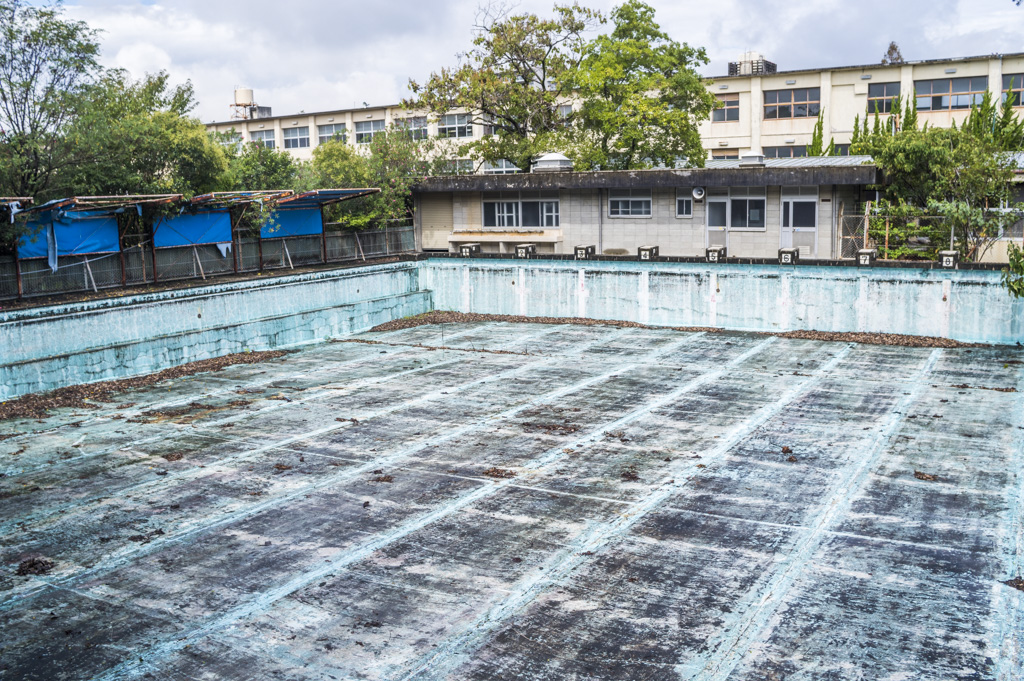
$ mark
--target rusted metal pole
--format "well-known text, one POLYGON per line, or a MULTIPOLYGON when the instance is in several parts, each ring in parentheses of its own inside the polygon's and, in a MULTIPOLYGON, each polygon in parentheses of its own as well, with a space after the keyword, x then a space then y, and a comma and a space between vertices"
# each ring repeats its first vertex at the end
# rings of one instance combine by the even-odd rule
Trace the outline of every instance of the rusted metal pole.
POLYGON ((14 251, 17 286, 18 299, 22 298, 24 294, 22 276, 20 265, 20 260, 18 257, 17 247, 15 245, 15 253, 14 251))
POLYGON ((325 265, 327 262, 327 253, 326 230, 326 224, 324 218, 324 206, 320 206, 321 226, 321 239, 322 261, 325 265))
POLYGON ((869 230, 871 206, 872 201, 867 201, 866 204, 864 220, 863 239, 863 244, 862 248, 868 248, 869 230))

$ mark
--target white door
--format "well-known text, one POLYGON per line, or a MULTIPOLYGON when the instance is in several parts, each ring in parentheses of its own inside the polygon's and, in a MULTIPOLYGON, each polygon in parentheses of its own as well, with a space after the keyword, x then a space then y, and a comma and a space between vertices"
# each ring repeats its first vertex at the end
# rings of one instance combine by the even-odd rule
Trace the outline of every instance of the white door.
POLYGON ((817 237, 818 231, 817 216, 818 208, 817 199, 790 197, 783 196, 782 203, 781 248, 799 248, 801 258, 817 258, 817 237))
POLYGON ((728 253, 728 221, 729 203, 727 199, 707 199, 706 216, 706 244, 707 248, 716 247, 726 247, 728 253))

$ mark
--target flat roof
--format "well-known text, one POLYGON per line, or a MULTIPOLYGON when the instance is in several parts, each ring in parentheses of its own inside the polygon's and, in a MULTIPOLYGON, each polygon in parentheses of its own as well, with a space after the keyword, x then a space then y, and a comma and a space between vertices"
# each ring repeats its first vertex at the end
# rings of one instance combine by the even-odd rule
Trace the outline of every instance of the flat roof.
POLYGON ((941 349, 859 345, 738 333, 694 333, 667 329, 493 323, 425 326, 310 346, 281 358, 158 383, 86 409, 62 409, 44 419, 0 422, 1 671, 11 679, 380 679, 899 678, 1019 678, 1023 675, 1021 593, 1006 583, 1019 575, 1020 486, 1024 473, 1024 404, 1024 350, 1005 348, 941 349), (32 575, 33 560, 53 562, 47 574, 32 575))
POLYGON ((491 175, 460 175, 427 177, 418 181, 413 187, 414 191, 433 192, 580 189, 700 186, 782 186, 835 184, 850 185, 877 184, 879 172, 869 156, 835 157, 813 157, 794 159, 765 159, 763 167, 741 165, 741 160, 725 160, 709 161, 706 168, 569 172, 539 172, 491 175))
POLYGON ((829 71, 859 70, 883 68, 898 68, 902 66, 911 66, 939 64, 957 62, 986 61, 995 58, 1009 58, 1024 57, 1024 53, 1013 53, 1001 54, 996 53, 988 55, 983 55, 922 60, 909 60, 896 64, 883 64, 879 63, 786 70, 780 70, 775 73, 753 74, 725 75, 710 77, 713 81, 755 77, 769 77, 779 75, 796 74, 829 71))

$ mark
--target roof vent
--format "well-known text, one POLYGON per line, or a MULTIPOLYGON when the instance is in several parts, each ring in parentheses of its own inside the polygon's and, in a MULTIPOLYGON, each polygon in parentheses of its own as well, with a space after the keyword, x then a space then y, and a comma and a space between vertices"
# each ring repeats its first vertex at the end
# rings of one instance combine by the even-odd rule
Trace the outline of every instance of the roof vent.
POLYGON ((764 167, 765 163, 765 157, 762 155, 744 155, 739 160, 739 167, 764 167))
POLYGON ((548 172, 573 171, 573 162, 561 153, 551 152, 542 154, 535 158, 531 165, 531 172, 548 172))

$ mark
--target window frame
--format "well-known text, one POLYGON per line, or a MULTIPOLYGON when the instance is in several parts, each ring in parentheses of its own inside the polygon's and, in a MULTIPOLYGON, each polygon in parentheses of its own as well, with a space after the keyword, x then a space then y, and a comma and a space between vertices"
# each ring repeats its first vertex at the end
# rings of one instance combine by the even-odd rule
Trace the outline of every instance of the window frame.
POLYGON ((716 95, 716 97, 723 105, 712 110, 711 123, 735 122, 739 121, 739 93, 724 94, 716 95), (721 117, 718 116, 721 112, 721 117))
POLYGON ((607 217, 617 219, 653 219, 653 189, 609 189, 607 201, 607 217), (629 206, 629 214, 613 213, 613 203, 627 202, 629 206), (634 203, 642 205, 646 203, 647 209, 646 213, 633 214, 634 203))
POLYGON ((785 145, 781 146, 772 146, 762 147, 762 155, 766 158, 800 158, 807 157, 807 145, 785 145), (789 150, 791 153, 787 155, 778 155, 778 150, 789 150), (799 150, 803 153, 794 153, 799 150))
POLYGON ((676 201, 675 212, 675 217, 679 219, 693 219, 693 203, 692 188, 678 188, 676 194, 675 203, 676 201), (688 203, 688 210, 684 213, 680 213, 680 202, 684 202, 688 203))
POLYGON ((1024 73, 1016 74, 1004 74, 1003 77, 1001 102, 1005 102, 1009 92, 1013 92, 1016 96, 1016 100, 1013 105, 1015 107, 1024 107, 1024 73))
POLYGON ((346 123, 330 123, 317 126, 318 141, 318 145, 323 144, 334 139, 339 138, 342 143, 347 143, 347 127, 346 123), (323 132, 325 128, 332 128, 332 132, 326 136, 323 132))
POLYGON ((711 150, 711 160, 739 160, 739 148, 720 148, 711 150))
POLYGON ((481 224, 483 229, 514 229, 518 228, 537 229, 560 229, 560 198, 556 192, 485 192, 481 198, 481 224), (524 225, 526 212, 525 204, 537 204, 538 225, 524 225), (488 224, 488 205, 493 205, 494 224, 488 224), (507 224, 509 215, 513 216, 513 224, 507 224), (499 213, 499 206, 504 206, 505 212, 499 213), (509 211, 509 206, 514 206, 513 210, 509 211))
POLYGON ((774 90, 767 90, 763 92, 763 120, 786 120, 810 118, 817 118, 821 110, 820 86, 818 87, 794 88, 774 90), (804 115, 797 115, 797 109, 800 105, 804 107, 804 115), (789 107, 789 115, 780 115, 783 107, 789 107), (799 93, 804 93, 804 99, 798 99, 799 93), (774 115, 769 115, 770 109, 774 109, 774 115))
POLYGON ((484 161, 482 170, 483 174, 496 175, 514 174, 522 172, 521 169, 516 166, 506 159, 499 159, 497 164, 492 164, 484 161))
POLYGON ((969 110, 973 104, 980 104, 985 94, 988 90, 988 75, 980 75, 976 76, 968 76, 921 80, 914 81, 914 95, 918 112, 955 111, 962 111, 969 110), (968 80, 967 90, 954 90, 954 82, 968 80), (934 107, 935 99, 949 98, 948 105, 940 107, 934 107), (954 106, 954 101, 958 98, 968 98, 967 104, 954 106), (936 91, 936 84, 941 84, 949 89, 936 91), (928 92, 924 93, 923 85, 928 84, 928 92))
POLYGON ((438 137, 446 139, 469 138, 473 137, 473 128, 469 114, 445 114, 438 118, 438 137))
POLYGON ((375 119, 377 120, 359 121, 355 122, 355 144, 369 144, 377 133, 384 131, 386 127, 386 121, 383 119, 375 119), (369 126, 369 130, 360 130, 360 126, 369 126))
POLYGON ((768 225, 767 214, 767 187, 732 187, 724 188, 714 195, 709 193, 705 200, 705 230, 711 229, 722 230, 722 225, 709 225, 712 211, 711 204, 724 204, 725 210, 725 219, 724 232, 767 232, 768 225), (743 201, 746 206, 745 215, 749 215, 751 202, 762 202, 762 217, 760 221, 762 226, 733 226, 733 204, 743 201))
POLYGON ((868 88, 867 114, 876 114, 875 107, 878 106, 878 115, 891 114, 894 101, 901 95, 901 83, 897 81, 895 82, 869 83, 868 88), (873 88, 879 87, 883 89, 882 95, 878 95, 872 96, 871 92, 873 88), (895 85, 895 93, 893 94, 888 91, 895 85))
POLYGON ((298 149, 310 147, 310 135, 308 126, 295 126, 283 129, 283 141, 284 149, 298 149), (306 131, 303 136, 302 131, 306 131))
POLYGON ((398 118, 394 120, 395 128, 407 133, 413 141, 419 141, 427 139, 429 136, 428 119, 425 115, 423 116, 410 116, 402 118, 398 118))
POLYGON ((250 143, 260 144, 266 148, 272 149, 276 148, 275 129, 270 129, 268 130, 260 130, 248 131, 248 134, 250 143))

